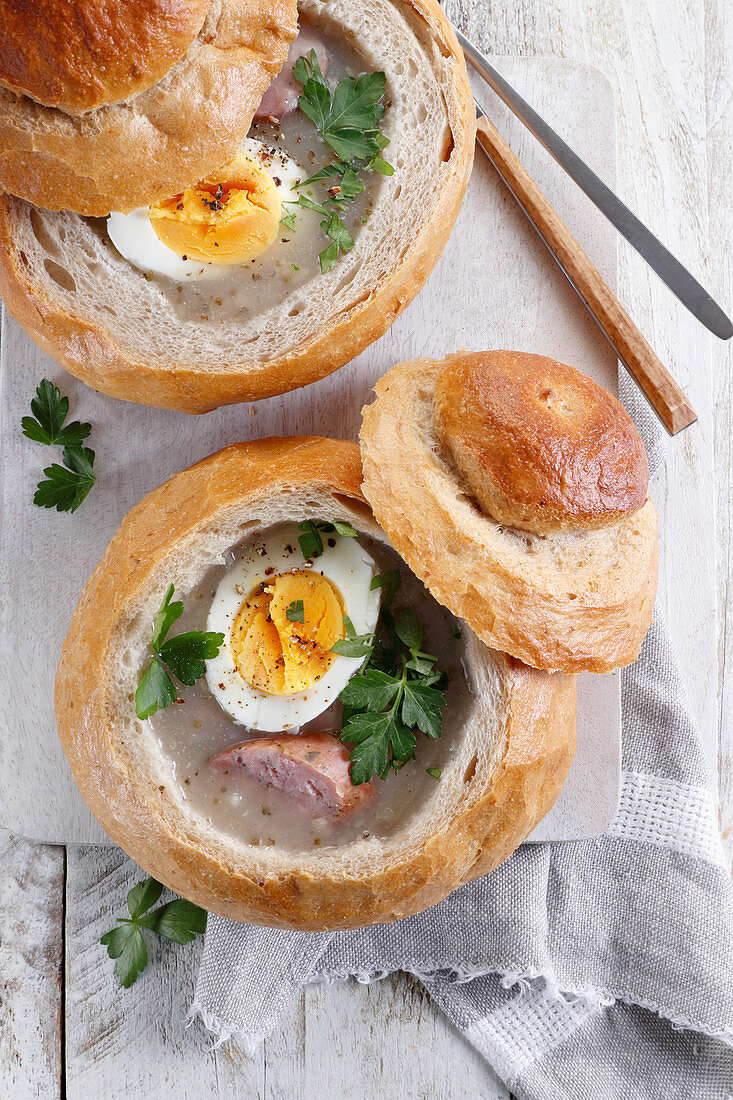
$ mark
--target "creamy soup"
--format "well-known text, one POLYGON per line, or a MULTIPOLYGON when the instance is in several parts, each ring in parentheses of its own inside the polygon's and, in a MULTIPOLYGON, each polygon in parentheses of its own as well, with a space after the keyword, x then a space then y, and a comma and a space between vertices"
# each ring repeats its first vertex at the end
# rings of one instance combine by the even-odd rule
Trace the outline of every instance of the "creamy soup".
MULTIPOLYGON (((281 224, 276 239, 260 255, 241 265, 194 264, 184 255, 189 272, 170 277, 154 265, 163 245, 153 239, 146 219, 136 221, 114 214, 108 227, 105 221, 98 222, 99 232, 112 237, 113 244, 168 298, 180 320, 217 324, 230 322, 234 317, 244 322, 279 304, 320 273, 319 255, 331 242, 320 227, 322 214, 289 204, 301 194, 322 205, 330 197, 326 187, 339 184, 335 177, 298 191, 295 186, 334 160, 334 155, 318 133, 313 123, 297 107, 279 120, 273 115, 256 118, 243 149, 248 155, 257 147, 261 161, 276 185, 283 204, 281 214, 294 216, 293 230, 281 224), (123 224, 124 234, 114 228, 123 224)), ((305 43, 316 42, 320 58, 327 58, 326 79, 332 91, 343 77, 355 77, 370 70, 367 62, 345 39, 304 25, 305 43)), ((367 219, 386 178, 373 171, 363 171, 360 176, 365 188, 350 204, 336 211, 355 241, 367 219)), ((175 265, 180 257, 171 253, 170 259, 175 265)), ((163 255, 162 269, 167 269, 163 255)))
MULTIPOLYGON (((225 772, 210 763, 211 759, 230 747, 267 735, 263 728, 255 730, 239 723, 216 701, 205 676, 192 687, 180 687, 177 703, 155 713, 149 723, 164 755, 171 763, 174 778, 185 801, 217 829, 253 845, 276 845, 291 851, 342 844, 362 836, 386 837, 419 809, 441 781, 426 770, 443 768, 456 748, 458 736, 471 707, 471 688, 464 663, 464 646, 456 620, 431 597, 423 585, 389 548, 361 536, 359 542, 373 559, 379 573, 398 568, 402 581, 393 608, 413 607, 426 626, 422 649, 437 656, 448 677, 442 739, 432 740, 418 732, 415 758, 385 779, 373 779, 374 795, 363 805, 339 817, 313 816, 313 808, 233 768, 225 772)), ((198 587, 183 597, 185 611, 173 631, 206 630, 211 606, 221 581, 237 562, 261 552, 261 542, 249 539, 231 550, 224 565, 209 569, 198 587)), ((343 707, 337 702, 307 723, 287 730, 304 734, 323 731, 339 736, 343 707)), ((266 536, 277 535, 280 529, 275 527, 266 536)))

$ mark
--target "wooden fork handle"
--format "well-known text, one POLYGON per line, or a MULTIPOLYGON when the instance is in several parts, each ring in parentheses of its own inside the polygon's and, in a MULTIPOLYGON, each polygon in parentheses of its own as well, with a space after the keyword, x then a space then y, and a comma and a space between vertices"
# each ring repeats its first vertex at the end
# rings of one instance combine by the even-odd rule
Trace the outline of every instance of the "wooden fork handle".
POLYGON ((635 379, 669 433, 673 435, 696 421, 697 415, 684 394, 553 207, 492 123, 484 116, 477 121, 477 140, 539 234, 621 360, 635 379))

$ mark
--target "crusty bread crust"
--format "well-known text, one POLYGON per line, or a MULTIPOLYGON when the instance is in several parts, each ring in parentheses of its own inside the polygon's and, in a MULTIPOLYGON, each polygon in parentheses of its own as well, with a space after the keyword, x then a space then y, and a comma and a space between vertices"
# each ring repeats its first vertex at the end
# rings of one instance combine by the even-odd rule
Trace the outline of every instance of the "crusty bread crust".
POLYGON ((423 810, 392 837, 360 839, 339 848, 291 855, 278 849, 248 846, 218 832, 189 810, 162 779, 152 739, 134 716, 134 690, 156 608, 169 582, 184 596, 207 566, 247 533, 287 518, 349 518, 359 530, 380 538, 381 533, 362 497, 359 451, 353 443, 313 438, 269 439, 230 446, 175 477, 148 496, 128 515, 84 590, 64 644, 56 680, 56 714, 61 741, 79 787, 102 827, 150 874, 206 909, 235 919, 287 928, 339 929, 398 919, 433 905, 459 885, 492 869, 511 852, 553 804, 567 773, 575 746, 575 678, 538 672, 481 645, 468 630, 468 659, 477 690, 475 704, 440 780, 423 810))
POLYGON ((614 396, 577 369, 544 356, 514 351, 497 350, 479 353, 454 355, 446 361, 437 379, 434 407, 436 429, 482 510, 502 524, 534 532, 606 526, 644 505, 648 491, 649 470, 643 443, 628 413, 614 396))
POLYGON ((289 44, 297 32, 297 0, 211 0, 203 24, 185 53, 156 83, 121 102, 114 102, 80 114, 49 107, 0 85, 0 189, 51 210, 71 210, 91 216, 103 216, 114 210, 126 212, 178 193, 230 160, 245 137, 262 95, 284 62, 289 44))
POLYGON ((606 672, 635 660, 651 620, 658 568, 656 511, 648 498, 642 507, 598 529, 567 529, 540 534, 503 526, 476 506, 467 483, 439 438, 434 423, 434 402, 437 380, 445 361, 422 359, 396 365, 375 385, 376 401, 364 409, 361 436, 365 496, 394 547, 440 602, 468 622, 484 642, 538 668, 577 672, 606 672))
POLYGON ((138 94, 162 78, 182 56, 203 24, 209 0, 76 0, 72 6, 65 0, 34 0, 34 4, 21 4, 16 0, 0 0, 0 84, 45 105, 76 114, 138 94))
MULTIPOLYGON (((143 276, 124 261, 104 254, 92 232, 80 244, 92 251, 98 271, 118 264, 103 291, 99 274, 89 280, 89 292, 64 290, 47 270, 59 271, 75 228, 61 224, 66 215, 43 215, 18 199, 0 195, 0 295, 30 336, 68 371, 101 392, 135 402, 199 414, 225 404, 256 400, 288 391, 321 379, 351 360, 385 332, 423 286, 444 247, 457 216, 470 175, 474 151, 475 111, 463 58, 452 31, 436 0, 392 0, 408 32, 426 42, 425 53, 435 66, 434 95, 446 111, 445 124, 434 122, 446 147, 440 164, 416 164, 413 178, 400 185, 396 175, 386 186, 401 186, 401 200, 389 204, 360 231, 355 249, 299 292, 295 309, 286 302, 245 331, 236 321, 224 337, 196 320, 183 324, 173 309, 167 317, 143 276), (58 217, 59 241, 45 247, 31 223, 44 217, 44 225, 58 217), (157 328, 141 339, 134 319, 154 314, 157 328), (132 320, 125 330, 109 311, 118 311, 121 297, 132 320), (385 225, 390 217, 402 219, 396 229, 385 225), (184 347, 180 335, 184 327, 190 338, 184 347), (424 202, 408 198, 419 191, 424 202)), ((411 117, 422 108, 407 84, 403 91, 411 117)), ((75 241, 75 255, 84 263, 84 250, 75 241)), ((307 13, 316 17, 318 9, 311 3, 307 13)))

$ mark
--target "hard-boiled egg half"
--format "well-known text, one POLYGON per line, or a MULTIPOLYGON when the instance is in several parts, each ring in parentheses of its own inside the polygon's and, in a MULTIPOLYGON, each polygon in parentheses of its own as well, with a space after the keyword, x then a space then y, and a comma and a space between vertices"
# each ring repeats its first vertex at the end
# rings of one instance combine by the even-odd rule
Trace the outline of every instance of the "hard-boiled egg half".
POLYGON ((260 256, 284 235, 291 235, 280 223, 283 213, 293 209, 285 204, 298 201, 297 184, 309 175, 287 153, 273 146, 248 138, 230 163, 189 190, 148 207, 140 208, 127 215, 114 212, 107 219, 107 232, 118 252, 140 270, 164 275, 176 280, 208 278, 220 274, 222 268, 246 264, 260 256))
POLYGON ((222 633, 225 639, 217 657, 207 662, 207 683, 213 695, 234 720, 252 729, 273 732, 296 728, 317 717, 330 706, 364 661, 330 652, 334 643, 345 636, 344 618, 348 616, 357 634, 373 634, 379 614, 379 592, 370 590, 376 570, 374 561, 355 538, 333 534, 323 535, 324 553, 313 559, 306 559, 299 546, 297 525, 287 525, 270 532, 251 545, 220 582, 211 605, 206 629, 222 633))

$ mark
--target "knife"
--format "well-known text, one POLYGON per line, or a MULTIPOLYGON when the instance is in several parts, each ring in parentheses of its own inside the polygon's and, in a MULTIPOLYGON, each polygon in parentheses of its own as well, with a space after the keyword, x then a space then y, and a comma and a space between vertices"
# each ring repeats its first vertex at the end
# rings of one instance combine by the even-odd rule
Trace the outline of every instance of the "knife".
POLYGON ((540 142, 588 197, 644 259, 666 285, 696 318, 720 339, 727 340, 733 336, 733 323, 705 289, 614 193, 513 88, 483 54, 454 26, 454 31, 469 63, 540 142))

